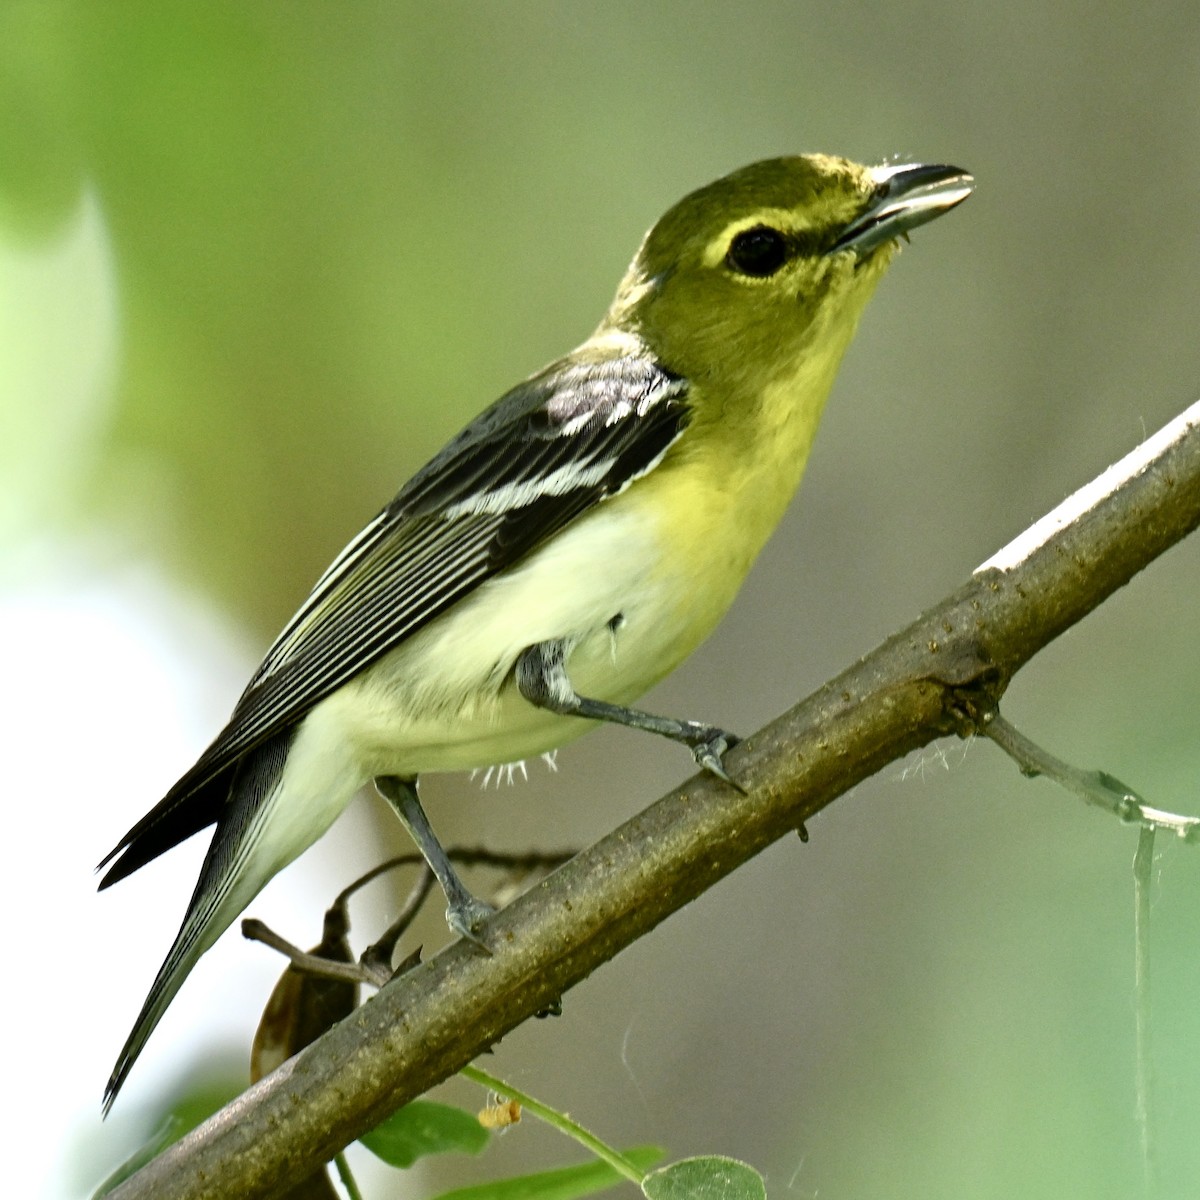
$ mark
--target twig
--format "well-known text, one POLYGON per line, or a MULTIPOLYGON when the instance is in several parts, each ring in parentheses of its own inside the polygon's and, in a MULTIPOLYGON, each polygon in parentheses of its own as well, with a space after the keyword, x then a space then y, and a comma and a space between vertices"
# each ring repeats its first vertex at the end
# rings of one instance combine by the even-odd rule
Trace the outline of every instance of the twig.
MULTIPOLYGON (((356 892, 385 873, 406 866, 419 866, 419 873, 396 919, 380 938, 365 949, 357 963, 349 963, 304 951, 255 918, 247 918, 240 923, 243 936, 271 947, 284 955, 295 969, 320 977, 367 984, 379 989, 397 974, 421 961, 419 950, 407 958, 394 972, 392 964, 396 944, 407 930, 432 890, 436 878, 422 856, 410 853, 387 860, 361 875, 338 894, 326 913, 326 928, 332 921, 343 934, 349 931, 348 902, 356 892)), ((465 866, 483 865, 517 875, 554 869, 574 856, 575 850, 506 853, 477 848, 454 848, 447 852, 452 861, 465 866)))
POLYGON ((977 730, 996 744, 1017 763, 1023 774, 1029 777, 1045 776, 1086 801, 1107 811, 1125 823, 1138 825, 1151 831, 1160 829, 1173 833, 1185 842, 1200 842, 1200 818, 1172 813, 1149 806, 1138 793, 1107 772, 1076 768, 1051 754, 1023 735, 996 711, 992 711, 976 723, 977 730))
POLYGON ((348 1200, 363 1200, 362 1194, 353 1175, 346 1157, 342 1152, 335 1156, 334 1162, 340 1180, 347 1194, 348 1200))
POLYGON ((1157 1159, 1155 1143, 1152 1097, 1151 989, 1149 968, 1150 906, 1155 828, 1152 823, 1142 826, 1134 859, 1135 905, 1135 1028, 1136 1082, 1135 1114, 1139 1130, 1143 1170, 1143 1189, 1145 1200, 1153 1200, 1158 1195, 1157 1178, 1157 1159))
POLYGON ((646 1174, 626 1157, 568 1116, 542 1103, 529 1094, 515 1088, 505 1081, 475 1066, 466 1066, 461 1072, 462 1076, 505 1098, 518 1101, 522 1110, 529 1113, 580 1144, 622 1176, 640 1186, 646 1174))
POLYGON ((302 950, 276 933, 260 920, 253 918, 247 918, 241 922, 241 932, 246 939, 262 943, 283 954, 295 969, 320 977, 358 983, 379 983, 364 973, 363 969, 359 963, 346 963, 312 954, 302 950))

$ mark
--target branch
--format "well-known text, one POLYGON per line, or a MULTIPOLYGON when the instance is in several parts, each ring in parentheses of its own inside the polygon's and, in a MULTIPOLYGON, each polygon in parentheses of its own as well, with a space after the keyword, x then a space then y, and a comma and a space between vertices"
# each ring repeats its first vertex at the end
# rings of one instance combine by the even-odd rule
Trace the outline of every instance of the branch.
POLYGON ((1200 524, 1200 407, 1198 403, 980 567, 965 586, 784 715, 736 747, 724 761, 747 795, 708 777, 696 776, 581 854, 496 915, 489 927, 490 957, 459 941, 391 983, 356 1012, 110 1193, 114 1200, 271 1196, 303 1178, 401 1105, 448 1077, 646 932, 779 838, 799 830, 819 810, 889 763, 945 734, 968 735, 992 713, 1014 673, 1038 651, 1200 524))

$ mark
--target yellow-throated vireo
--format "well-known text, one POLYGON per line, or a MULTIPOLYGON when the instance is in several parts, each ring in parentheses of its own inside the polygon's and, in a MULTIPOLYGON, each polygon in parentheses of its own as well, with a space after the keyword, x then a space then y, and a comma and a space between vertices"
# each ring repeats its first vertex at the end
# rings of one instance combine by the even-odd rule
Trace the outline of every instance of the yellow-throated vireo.
POLYGON ((646 235, 598 329, 576 349, 519 384, 456 435, 341 552, 268 652, 214 743, 104 860, 108 887, 209 824, 216 826, 187 914, 108 1081, 106 1111, 156 1024, 196 962, 272 877, 323 834, 361 786, 373 780, 415 840, 446 891, 452 928, 482 941, 490 910, 462 885, 428 823, 417 796, 418 774, 508 763, 553 750, 604 720, 652 732, 686 745, 703 768, 728 781, 721 757, 736 739, 714 726, 651 715, 628 705, 696 649, 724 614, 799 483, 827 393, 865 304, 907 232, 965 200, 974 182, 959 168, 909 164, 870 168, 816 154, 757 162, 695 191, 673 206, 646 235))

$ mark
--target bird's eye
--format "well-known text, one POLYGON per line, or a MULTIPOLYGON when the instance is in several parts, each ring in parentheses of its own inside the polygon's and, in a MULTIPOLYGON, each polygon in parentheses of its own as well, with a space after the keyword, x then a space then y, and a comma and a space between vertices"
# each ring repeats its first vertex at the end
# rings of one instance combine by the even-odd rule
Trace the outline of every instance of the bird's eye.
POLYGON ((782 267, 788 258, 788 244, 782 232, 767 226, 756 226, 738 233, 732 240, 726 258, 727 265, 742 274, 760 278, 772 275, 782 267))

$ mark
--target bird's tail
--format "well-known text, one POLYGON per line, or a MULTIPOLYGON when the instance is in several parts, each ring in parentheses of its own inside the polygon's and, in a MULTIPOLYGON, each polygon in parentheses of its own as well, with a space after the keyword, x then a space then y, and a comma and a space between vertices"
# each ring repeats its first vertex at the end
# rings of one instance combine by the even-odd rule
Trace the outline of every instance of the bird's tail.
MULTIPOLYGON (((283 772, 292 735, 291 730, 272 738, 248 754, 236 771, 183 923, 157 975, 134 1026, 116 1062, 104 1093, 103 1112, 107 1114, 143 1047, 195 964, 282 865, 275 854, 255 854, 280 792, 283 772)), ((299 846, 289 857, 305 847, 299 846)))

